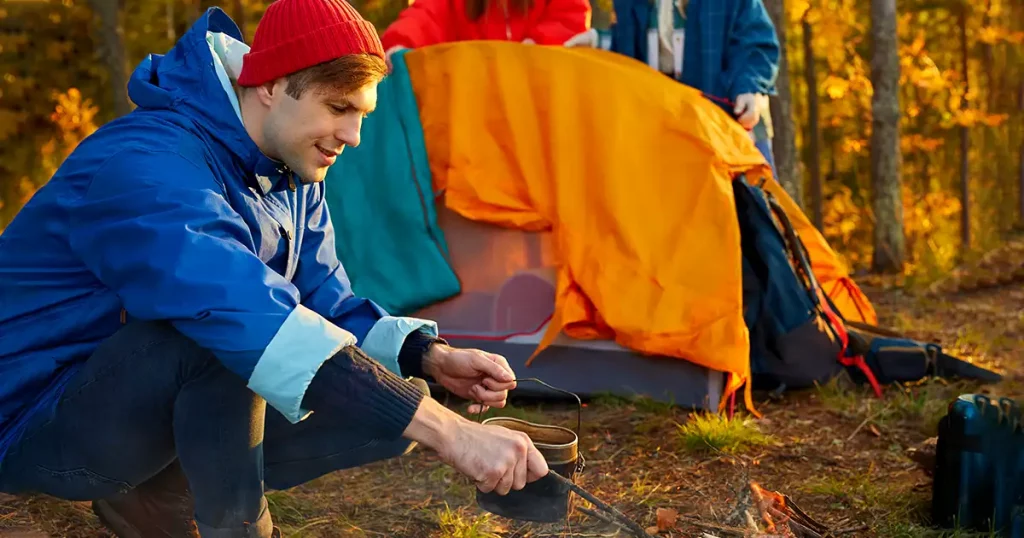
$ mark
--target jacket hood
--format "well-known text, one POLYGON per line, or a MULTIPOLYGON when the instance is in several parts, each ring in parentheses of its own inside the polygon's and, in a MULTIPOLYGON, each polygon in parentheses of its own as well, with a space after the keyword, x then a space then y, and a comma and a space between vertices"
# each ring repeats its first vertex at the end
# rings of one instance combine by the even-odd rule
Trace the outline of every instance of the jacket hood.
POLYGON ((218 65, 207 39, 208 34, 223 34, 239 42, 243 40, 239 28, 222 9, 214 7, 206 11, 166 54, 150 54, 138 65, 129 79, 128 96, 142 110, 166 110, 183 115, 241 159, 253 169, 262 155, 248 134, 228 92, 231 88, 225 86, 218 71, 218 65))

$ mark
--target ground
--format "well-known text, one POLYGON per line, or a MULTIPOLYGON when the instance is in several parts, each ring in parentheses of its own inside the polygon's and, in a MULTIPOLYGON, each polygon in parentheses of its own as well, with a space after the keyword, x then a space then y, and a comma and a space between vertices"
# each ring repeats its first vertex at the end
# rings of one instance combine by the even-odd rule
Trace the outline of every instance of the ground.
MULTIPOLYGON (((999 369, 1007 378, 996 386, 950 385, 934 380, 912 387, 889 386, 882 401, 860 388, 848 389, 836 384, 784 395, 779 400, 757 393, 757 407, 765 416, 758 421, 742 414, 726 425, 707 417, 691 417, 688 411, 642 399, 630 401, 606 397, 589 402, 583 410, 582 449, 588 465, 578 482, 598 498, 618 508, 645 527, 655 526, 657 509, 675 509, 681 516, 659 536, 734 536, 707 525, 724 523, 749 480, 788 496, 815 519, 850 536, 887 537, 945 536, 927 527, 932 478, 912 454, 933 435, 949 401, 961 393, 977 391, 1020 399, 1024 396, 1024 285, 1016 283, 980 291, 919 296, 877 281, 864 284, 880 315, 880 323, 918 338, 939 341, 947 352, 999 369)), ((615 535, 614 528, 575 509, 568 524, 528 524, 487 515, 476 506, 473 487, 424 449, 400 459, 334 474, 293 490, 268 494, 273 513, 285 536, 335 537, 340 536, 448 537, 469 538, 615 535)), ((85 503, 66 503, 43 497, 24 498, 2 497, 0 501, 0 536, 56 536, 74 538, 106 536, 85 503)), ((566 406, 517 401, 502 413, 568 426, 575 421, 575 411, 566 406)), ((588 503, 577 499, 574 506, 586 508, 588 503)))

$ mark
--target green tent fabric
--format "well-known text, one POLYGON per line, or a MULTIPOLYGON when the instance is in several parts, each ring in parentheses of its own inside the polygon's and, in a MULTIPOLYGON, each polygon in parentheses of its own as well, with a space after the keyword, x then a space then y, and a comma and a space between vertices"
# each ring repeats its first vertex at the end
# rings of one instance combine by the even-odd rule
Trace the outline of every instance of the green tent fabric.
POLYGON ((406 315, 430 304, 446 299, 459 293, 460 284, 448 260, 448 247, 437 221, 431 175, 415 97, 402 51, 392 56, 393 72, 378 86, 378 106, 374 113, 364 120, 359 147, 348 148, 328 171, 326 181, 326 200, 335 230, 336 252, 351 281, 354 293, 372 300, 393 315, 406 315))

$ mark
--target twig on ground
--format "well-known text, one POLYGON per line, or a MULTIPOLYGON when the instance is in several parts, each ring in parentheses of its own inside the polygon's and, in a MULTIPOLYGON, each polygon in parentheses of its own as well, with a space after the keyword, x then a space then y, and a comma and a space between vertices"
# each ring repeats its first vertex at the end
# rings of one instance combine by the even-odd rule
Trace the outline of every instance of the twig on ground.
POLYGON ((635 522, 626 516, 622 512, 598 499, 581 487, 577 485, 555 472, 552 472, 547 475, 552 477, 570 490, 599 508, 619 519, 637 538, 654 538, 635 522))
POLYGON ((589 509, 585 507, 578 507, 577 510, 582 513, 586 515, 594 518, 606 523, 613 524, 618 526, 622 526, 619 522, 597 511, 589 509))
POLYGON ((883 414, 886 411, 890 409, 890 405, 886 405, 880 410, 865 418, 850 435, 846 440, 847 443, 852 440, 860 430, 864 428, 869 422, 873 421, 883 414))
POLYGON ((869 526, 866 524, 862 524, 862 525, 840 529, 834 531, 830 531, 826 536, 838 536, 851 533, 868 530, 869 526))
POLYGON ((786 506, 793 511, 802 524, 814 530, 819 534, 823 534, 827 532, 829 528, 812 518, 805 512, 789 497, 784 495, 783 499, 786 506))
POLYGON ((591 465, 609 463, 614 459, 622 452, 627 448, 624 446, 615 451, 610 457, 599 460, 587 461, 587 465, 591 465))

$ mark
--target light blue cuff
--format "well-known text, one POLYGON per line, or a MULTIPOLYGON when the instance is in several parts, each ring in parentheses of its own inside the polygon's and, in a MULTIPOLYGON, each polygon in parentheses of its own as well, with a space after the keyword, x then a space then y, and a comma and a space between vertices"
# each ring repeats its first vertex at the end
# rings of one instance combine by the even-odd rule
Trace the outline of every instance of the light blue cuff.
POLYGON ((306 390, 320 366, 343 348, 356 343, 357 339, 353 334, 338 327, 307 307, 299 304, 287 318, 262 354, 249 379, 248 387, 261 396, 291 422, 296 423, 306 418, 311 412, 300 407, 306 390))
POLYGON ((376 322, 367 334, 360 347, 368 355, 397 375, 402 376, 398 363, 398 355, 407 336, 414 331, 424 328, 435 338, 438 334, 436 322, 417 318, 384 316, 376 322))

